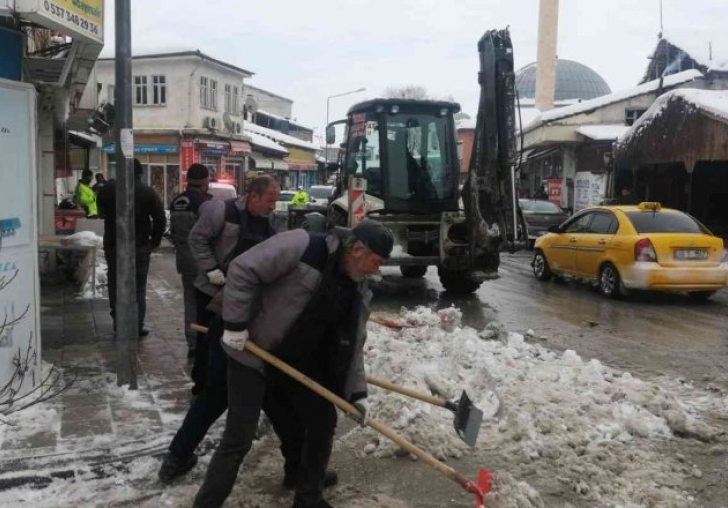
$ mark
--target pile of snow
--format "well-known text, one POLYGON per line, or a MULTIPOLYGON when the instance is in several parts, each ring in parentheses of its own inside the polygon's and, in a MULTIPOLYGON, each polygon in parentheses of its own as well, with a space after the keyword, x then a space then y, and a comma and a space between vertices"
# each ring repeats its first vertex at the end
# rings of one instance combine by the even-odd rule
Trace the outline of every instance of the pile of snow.
MULTIPOLYGON (((397 331, 372 324, 365 352, 369 374, 424 392, 435 392, 455 400, 464 388, 486 417, 475 450, 470 451, 452 430, 452 413, 375 388, 369 388, 368 415, 392 426, 396 431, 440 459, 482 454, 490 464, 497 462, 511 475, 504 475, 495 466, 497 488, 492 506, 544 506, 536 485, 557 483, 564 492, 573 492, 600 506, 682 506, 689 500, 679 487, 683 479, 694 474, 692 467, 659 455, 655 445, 678 435, 709 441, 715 438, 716 431, 701 421, 697 408, 666 388, 604 366, 597 360, 586 361, 570 350, 560 354, 527 342, 522 334, 508 333, 495 323, 480 331, 460 327, 460 311, 451 308, 437 314, 423 307, 412 311, 403 309, 399 318, 418 327, 397 331)), ((363 432, 368 441, 364 452, 383 457, 401 453, 396 446, 370 429, 356 430, 346 437, 351 439, 363 432)))

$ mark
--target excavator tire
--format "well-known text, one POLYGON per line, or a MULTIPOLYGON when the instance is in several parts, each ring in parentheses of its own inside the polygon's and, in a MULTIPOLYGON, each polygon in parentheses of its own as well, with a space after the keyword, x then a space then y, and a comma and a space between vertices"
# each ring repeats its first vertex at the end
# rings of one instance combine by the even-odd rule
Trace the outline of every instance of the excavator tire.
POLYGON ((427 270, 427 266, 401 266, 400 269, 401 273, 404 278, 421 278, 426 274, 427 270))
POLYGON ((467 271, 460 271, 450 270, 442 267, 438 267, 438 273, 440 281, 446 291, 460 295, 466 295, 475 292, 480 286, 482 282, 477 280, 467 271))
POLYGON ((335 206, 329 209, 327 216, 327 229, 331 229, 335 226, 341 226, 346 227, 348 224, 348 214, 343 210, 335 206))

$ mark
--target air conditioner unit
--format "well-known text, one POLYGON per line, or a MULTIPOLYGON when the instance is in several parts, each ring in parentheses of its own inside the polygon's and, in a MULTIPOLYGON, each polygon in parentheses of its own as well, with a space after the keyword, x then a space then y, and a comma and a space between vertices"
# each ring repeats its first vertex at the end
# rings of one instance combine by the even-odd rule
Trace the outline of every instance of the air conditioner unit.
POLYGON ((235 133, 240 134, 242 133, 242 126, 240 122, 236 122, 235 125, 235 133))
POLYGON ((205 117, 203 121, 203 126, 210 129, 217 129, 218 127, 218 122, 216 118, 211 116, 209 117, 205 117))

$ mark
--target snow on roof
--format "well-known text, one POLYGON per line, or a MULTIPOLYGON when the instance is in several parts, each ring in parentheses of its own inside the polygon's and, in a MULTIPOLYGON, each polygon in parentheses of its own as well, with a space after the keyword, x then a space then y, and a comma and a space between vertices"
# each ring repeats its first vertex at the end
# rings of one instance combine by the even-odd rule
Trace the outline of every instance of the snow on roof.
POLYGON ((728 34, 723 27, 714 30, 707 27, 702 26, 688 31, 671 30, 669 29, 663 33, 663 38, 673 45, 681 49, 699 64, 714 70, 721 69, 728 71, 728 34))
POLYGON ((595 141, 604 141, 615 140, 629 130, 629 126, 618 124, 606 124, 602 125, 584 125, 577 128, 576 132, 595 141))
POLYGON ((275 130, 259 126, 249 122, 244 123, 244 129, 249 132, 255 133, 269 138, 277 142, 310 150, 318 150, 319 148, 313 143, 302 140, 293 136, 287 135, 275 130))
POLYGON ((691 104, 700 110, 721 118, 728 124, 728 91, 701 90, 697 89, 679 89, 668 92, 659 97, 645 113, 633 124, 631 128, 620 136, 619 143, 621 144, 626 142, 639 131, 647 127, 652 121, 663 113, 671 101, 679 98, 691 104))
POLYGON ((252 144, 261 148, 277 152, 284 154, 288 154, 289 152, 287 149, 268 137, 262 135, 255 132, 250 131, 247 126, 247 123, 243 130, 244 130, 244 134, 250 137, 252 144))
POLYGON ((696 70, 688 70, 683 72, 671 75, 664 78, 648 82, 638 86, 569 106, 554 109, 541 114, 527 127, 532 128, 542 124, 598 109, 608 105, 635 97, 653 92, 661 86, 666 87, 673 86, 703 77, 703 74, 696 70))
POLYGON ((313 129, 302 124, 297 122, 297 121, 262 110, 259 109, 257 114, 262 114, 271 118, 287 122, 292 125, 305 129, 313 131, 313 129))
POLYGON ((475 129, 477 120, 476 118, 464 118, 456 121, 456 130, 467 129, 475 129))

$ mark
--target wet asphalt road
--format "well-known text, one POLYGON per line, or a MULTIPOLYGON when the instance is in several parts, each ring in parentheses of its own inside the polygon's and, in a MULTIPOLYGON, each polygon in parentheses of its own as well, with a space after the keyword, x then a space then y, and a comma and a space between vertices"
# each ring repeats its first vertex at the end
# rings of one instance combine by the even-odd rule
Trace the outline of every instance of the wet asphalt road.
POLYGON ((536 281, 530 269, 531 252, 503 254, 499 280, 484 283, 476 294, 466 297, 454 297, 444 292, 438 280, 436 269, 430 268, 424 279, 402 279, 397 268, 384 268, 384 282, 375 293, 374 310, 397 313, 402 306, 411 307, 422 305, 437 309, 454 305, 463 310, 463 324, 479 329, 494 320, 505 324, 508 330, 524 333, 531 328, 546 346, 558 350, 573 349, 585 359, 595 358, 612 367, 628 371, 645 378, 664 375, 694 382, 701 387, 711 383, 728 390, 728 291, 722 290, 705 303, 692 302, 685 294, 634 293, 620 300, 608 300, 591 287, 574 283, 536 281))

